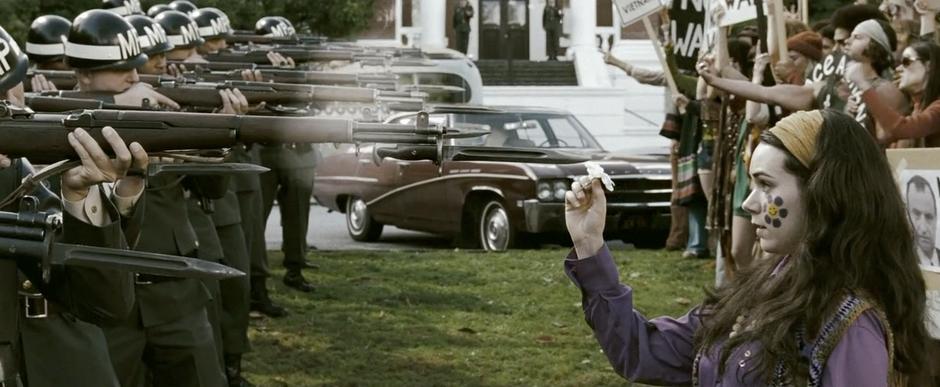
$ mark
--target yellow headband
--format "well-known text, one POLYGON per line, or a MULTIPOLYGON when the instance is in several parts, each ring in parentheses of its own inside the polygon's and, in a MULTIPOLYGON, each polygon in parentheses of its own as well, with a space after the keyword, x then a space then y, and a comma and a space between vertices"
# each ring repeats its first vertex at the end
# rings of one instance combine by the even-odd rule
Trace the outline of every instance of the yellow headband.
POLYGON ((797 158, 797 160, 807 168, 810 168, 810 164, 815 154, 818 135, 823 122, 822 112, 819 110, 803 111, 796 112, 779 121, 776 125, 769 131, 782 141, 787 150, 797 158))

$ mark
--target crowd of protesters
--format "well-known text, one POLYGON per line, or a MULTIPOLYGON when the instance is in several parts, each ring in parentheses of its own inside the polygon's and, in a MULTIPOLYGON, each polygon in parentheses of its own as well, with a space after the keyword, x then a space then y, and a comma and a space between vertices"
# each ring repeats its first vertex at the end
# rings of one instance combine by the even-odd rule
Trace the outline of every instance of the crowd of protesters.
MULTIPOLYGON (((664 33, 665 69, 641 69, 608 54, 606 60, 643 84, 666 86, 670 74, 676 86, 661 134, 673 140, 673 228, 666 249, 683 250, 685 258, 717 258, 716 290, 684 317, 647 319, 633 309, 631 288, 618 283, 610 252, 597 237, 596 208, 605 199, 591 180, 575 181, 567 199, 568 227, 576 246, 566 261, 566 272, 582 291, 585 315, 616 371, 628 379, 652 384, 867 386, 940 386, 940 293, 927 289, 919 270, 938 261, 934 246, 915 247, 914 240, 935 241, 935 223, 922 239, 907 198, 901 196, 885 156, 886 149, 940 147, 940 47, 936 30, 940 2, 933 0, 885 0, 880 5, 858 2, 840 7, 825 19, 810 25, 797 14, 774 7, 771 0, 763 4, 768 21, 783 12, 786 24, 761 34, 752 22, 719 29, 713 46, 701 48, 695 72, 684 72, 676 68, 669 35, 664 33), (786 34, 786 48, 774 47, 774 30, 786 34)), ((719 6, 708 9, 716 21, 726 10, 719 6)), ((936 197, 932 202, 928 216, 936 216, 936 197)))

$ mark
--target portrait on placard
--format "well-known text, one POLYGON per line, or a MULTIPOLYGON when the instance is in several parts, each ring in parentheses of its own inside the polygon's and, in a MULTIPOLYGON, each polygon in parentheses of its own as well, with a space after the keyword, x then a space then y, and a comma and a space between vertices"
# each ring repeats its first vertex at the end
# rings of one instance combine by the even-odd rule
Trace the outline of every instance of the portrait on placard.
POLYGON ((907 214, 912 228, 915 249, 921 265, 936 267, 940 267, 940 249, 938 249, 937 226, 938 205, 940 189, 940 170, 905 170, 898 175, 903 200, 907 207, 907 214))
POLYGON ((929 148, 919 148, 915 149, 888 149, 886 155, 893 170, 900 194, 905 204, 907 216, 911 226, 914 248, 923 273, 927 290, 927 297, 925 323, 931 337, 940 339, 940 256, 937 218, 940 207, 940 170, 935 162, 940 154, 940 150, 929 148))

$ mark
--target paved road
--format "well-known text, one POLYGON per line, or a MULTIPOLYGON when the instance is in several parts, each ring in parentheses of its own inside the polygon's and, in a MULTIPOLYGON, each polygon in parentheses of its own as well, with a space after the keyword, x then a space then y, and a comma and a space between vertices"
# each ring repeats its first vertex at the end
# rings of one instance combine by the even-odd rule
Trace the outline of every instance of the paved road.
MULTIPOLYGON (((310 226, 307 237, 308 243, 322 250, 416 250, 439 249, 452 249, 453 245, 450 239, 426 233, 406 230, 391 226, 385 226, 380 240, 372 243, 358 242, 351 239, 347 233, 344 214, 337 212, 329 213, 326 208, 312 204, 310 218, 310 226)), ((267 246, 269 250, 276 250, 280 249, 282 239, 279 210, 276 206, 267 222, 266 235, 267 246)), ((625 245, 619 241, 608 241, 611 248, 622 249, 631 249, 632 245, 625 245)))
MULTIPOLYGON (((452 248, 451 240, 430 234, 405 230, 390 226, 386 226, 379 241, 372 243, 356 242, 349 237, 346 228, 345 215, 338 212, 329 213, 325 207, 315 205, 311 206, 310 223, 307 237, 308 243, 324 250, 352 250, 357 249, 380 250, 412 250, 452 248)), ((268 250, 275 250, 280 249, 282 241, 279 210, 276 206, 267 222, 266 235, 268 250)))

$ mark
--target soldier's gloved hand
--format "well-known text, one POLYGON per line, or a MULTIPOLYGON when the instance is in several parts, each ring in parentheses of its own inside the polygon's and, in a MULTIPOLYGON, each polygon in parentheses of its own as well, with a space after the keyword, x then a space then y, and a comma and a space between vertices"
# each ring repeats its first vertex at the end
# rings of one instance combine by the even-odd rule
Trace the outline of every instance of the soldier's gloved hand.
POLYGON ((267 53, 267 57, 272 65, 280 67, 294 68, 296 65, 293 59, 276 52, 272 51, 267 53))
POLYGON ((32 90, 33 92, 52 91, 58 91, 57 87, 51 82, 46 79, 43 74, 35 74, 31 80, 30 79, 32 90))
POLYGON ((251 108, 246 98, 240 90, 236 88, 233 89, 220 89, 219 93, 222 100, 222 108, 217 112, 224 114, 246 114, 251 108))
MULTIPOLYGON (((130 148, 125 144, 123 140, 113 128, 107 126, 101 130, 102 135, 110 146, 114 154, 114 158, 109 157, 90 134, 83 129, 79 128, 68 134, 68 141, 80 158, 82 164, 63 173, 62 178, 62 191, 64 198, 70 201, 80 201, 86 197, 91 186, 104 182, 117 182, 125 179, 129 168, 146 168, 148 161, 148 156, 139 143, 131 143, 130 148)), ((143 188, 143 180, 131 179, 120 185, 124 187, 116 187, 116 193, 122 196, 132 196, 143 188)))
POLYGON ((135 84, 127 90, 114 96, 115 104, 122 105, 148 107, 165 106, 176 110, 180 109, 180 105, 167 97, 153 90, 153 87, 149 84, 140 82, 135 84), (150 105, 144 106, 144 100, 148 100, 150 105))
POLYGON ((246 69, 240 72, 241 76, 244 81, 263 82, 263 76, 260 70, 254 69, 256 70, 246 69))

